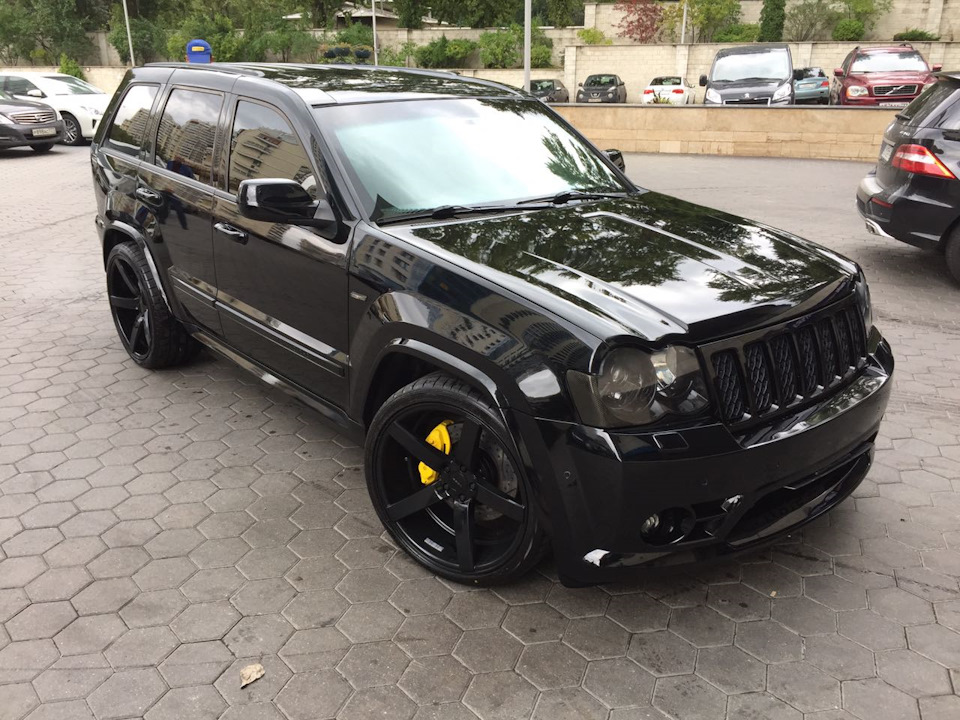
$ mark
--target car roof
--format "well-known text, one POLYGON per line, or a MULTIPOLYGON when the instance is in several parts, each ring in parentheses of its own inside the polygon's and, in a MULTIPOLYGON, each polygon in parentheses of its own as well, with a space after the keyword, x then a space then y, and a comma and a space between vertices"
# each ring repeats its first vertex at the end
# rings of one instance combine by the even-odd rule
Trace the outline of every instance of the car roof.
POLYGON ((56 79, 56 77, 75 77, 64 73, 55 72, 22 71, 6 71, 0 68, 0 76, 11 76, 31 78, 37 78, 56 79))
POLYGON ((525 97, 520 91, 495 82, 474 78, 465 78, 451 72, 381 66, 337 64, 249 63, 221 63, 199 64, 177 63, 152 63, 143 67, 169 68, 193 71, 198 70, 237 75, 249 79, 279 84, 296 92, 310 104, 361 102, 437 97, 525 97))
POLYGON ((751 45, 740 46, 729 48, 723 48, 716 53, 716 57, 721 57, 736 54, 745 54, 758 53, 773 50, 784 50, 789 51, 788 45, 783 43, 758 43, 751 45))
POLYGON ((918 52, 912 45, 906 44, 901 45, 882 46, 860 47, 855 49, 861 54, 879 53, 902 52, 909 51, 914 52, 918 52))

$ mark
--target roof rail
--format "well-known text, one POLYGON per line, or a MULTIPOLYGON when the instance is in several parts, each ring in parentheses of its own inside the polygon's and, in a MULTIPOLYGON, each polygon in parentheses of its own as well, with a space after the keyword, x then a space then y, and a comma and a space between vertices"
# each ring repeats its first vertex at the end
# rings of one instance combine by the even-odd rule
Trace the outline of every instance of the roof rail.
POLYGON ((165 61, 167 62, 157 62, 147 63, 142 67, 153 67, 223 72, 232 74, 261 77, 264 74, 260 71, 249 67, 245 67, 231 63, 199 63, 177 62, 165 61))

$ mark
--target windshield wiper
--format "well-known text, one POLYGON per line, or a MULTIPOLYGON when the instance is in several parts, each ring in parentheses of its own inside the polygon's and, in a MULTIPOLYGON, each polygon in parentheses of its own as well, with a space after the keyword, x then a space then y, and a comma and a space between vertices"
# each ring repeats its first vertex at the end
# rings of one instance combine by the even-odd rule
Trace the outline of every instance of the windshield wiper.
MULTIPOLYGON (((375 221, 380 226, 409 221, 436 219, 439 220, 452 218, 457 216, 475 214, 493 214, 514 211, 518 210, 518 204, 503 205, 447 205, 427 210, 407 212, 380 218, 375 221)), ((550 205, 541 205, 521 208, 525 210, 545 209, 553 206, 550 205)))
POLYGON ((540 197, 519 201, 517 205, 524 205, 534 203, 542 203, 546 202, 556 205, 561 205, 576 200, 595 200, 613 198, 622 198, 627 196, 628 192, 597 192, 573 190, 571 191, 565 191, 552 195, 540 197))

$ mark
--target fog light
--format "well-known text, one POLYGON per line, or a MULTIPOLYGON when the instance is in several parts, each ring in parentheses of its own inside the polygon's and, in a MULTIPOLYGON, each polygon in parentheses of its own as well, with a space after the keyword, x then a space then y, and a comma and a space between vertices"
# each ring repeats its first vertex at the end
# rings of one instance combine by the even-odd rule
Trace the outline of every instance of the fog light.
POLYGON ((656 531, 660 524, 660 519, 657 514, 653 514, 642 523, 640 530, 641 534, 645 537, 649 537, 656 531))

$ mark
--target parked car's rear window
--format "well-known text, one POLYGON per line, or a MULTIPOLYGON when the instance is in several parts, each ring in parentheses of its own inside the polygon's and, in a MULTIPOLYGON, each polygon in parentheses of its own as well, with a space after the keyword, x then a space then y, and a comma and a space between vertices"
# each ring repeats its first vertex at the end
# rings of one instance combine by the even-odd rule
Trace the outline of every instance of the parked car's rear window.
POLYGON ((908 71, 925 72, 929 69, 922 56, 917 51, 904 51, 902 52, 882 52, 861 54, 856 57, 851 68, 852 73, 908 71))
POLYGON ((155 164, 191 179, 210 184, 212 171, 212 160, 216 128, 223 99, 221 94, 175 88, 170 94, 160 121, 157 139, 155 164))
POLYGON ((680 86, 682 82, 681 78, 677 76, 665 76, 654 78, 651 83, 652 85, 669 86, 680 86))
POLYGON ((821 78, 827 77, 822 69, 817 67, 811 67, 809 68, 804 68, 800 69, 802 79, 821 78))
POLYGON ((531 81, 531 91, 535 92, 538 91, 548 91, 554 89, 554 81, 550 80, 542 80, 538 81, 531 81))
POLYGON ((898 116, 899 120, 909 126, 938 127, 945 129, 956 129, 960 120, 960 82, 943 79, 927 89, 905 109, 898 116))
POLYGON ((584 86, 599 86, 603 87, 610 86, 615 86, 617 83, 617 78, 613 75, 591 75, 584 81, 584 86))
POLYGON ((142 143, 153 103, 158 91, 158 85, 132 85, 128 89, 115 115, 107 137, 107 145, 120 152, 133 156, 137 155, 142 143))

